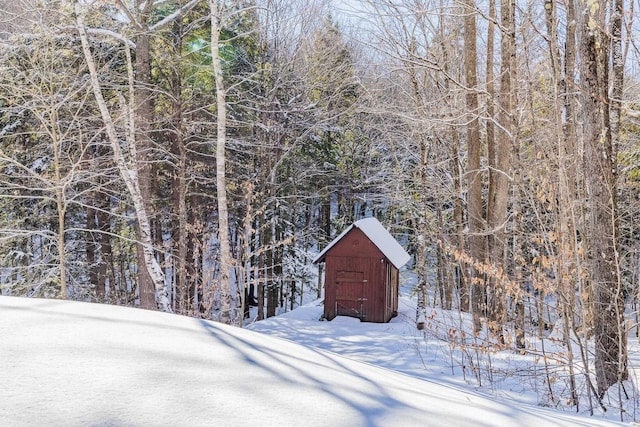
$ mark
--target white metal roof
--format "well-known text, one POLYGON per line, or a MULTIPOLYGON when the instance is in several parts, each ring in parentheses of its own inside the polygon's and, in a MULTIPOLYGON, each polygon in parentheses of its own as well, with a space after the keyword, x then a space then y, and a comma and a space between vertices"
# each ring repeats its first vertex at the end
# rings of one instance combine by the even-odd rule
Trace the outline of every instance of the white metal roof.
POLYGON ((399 269, 409 261, 410 256, 388 231, 384 227, 375 217, 358 220, 345 230, 322 250, 312 262, 316 263, 321 260, 324 255, 350 231, 354 228, 360 229, 376 246, 395 267, 399 269))

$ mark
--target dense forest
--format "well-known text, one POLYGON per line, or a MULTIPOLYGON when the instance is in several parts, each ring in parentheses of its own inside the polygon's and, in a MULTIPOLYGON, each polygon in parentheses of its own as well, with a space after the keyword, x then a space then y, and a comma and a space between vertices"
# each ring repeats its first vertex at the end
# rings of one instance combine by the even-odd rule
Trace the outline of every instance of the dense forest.
POLYGON ((595 400, 628 378, 627 338, 637 330, 640 263, 640 111, 637 3, 632 0, 573 0, 536 2, 455 0, 373 0, 330 2, 321 0, 84 0, 0 0, 0 288, 3 295, 77 299, 163 310, 241 325, 246 305, 257 304, 258 320, 275 315, 281 306, 297 307, 304 292, 322 292, 312 257, 354 220, 375 215, 411 253, 420 319, 431 305, 470 314, 476 331, 491 331, 483 346, 527 351, 528 336, 544 337, 552 327, 567 349, 561 354, 570 402, 578 401, 577 377, 584 378, 595 400))

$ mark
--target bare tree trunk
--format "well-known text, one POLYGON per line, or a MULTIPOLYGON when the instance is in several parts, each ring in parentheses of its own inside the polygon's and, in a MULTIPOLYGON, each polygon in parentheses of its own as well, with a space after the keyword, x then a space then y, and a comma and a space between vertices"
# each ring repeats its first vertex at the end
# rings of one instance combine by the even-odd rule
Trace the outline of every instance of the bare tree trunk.
MULTIPOLYGON (((496 146, 495 125, 494 120, 497 120, 495 110, 496 94, 495 96, 494 67, 494 47, 496 14, 495 5, 496 0, 489 0, 489 17, 487 25, 486 79, 487 103, 486 108, 487 112, 486 131, 486 135, 487 155, 490 168, 489 173, 488 202, 487 211, 492 212, 497 189, 496 179, 500 174, 494 169, 497 167, 496 154, 496 146)), ((489 212, 486 217, 489 218, 489 212)))
MULTIPOLYGON (((513 0, 502 0, 501 7, 501 26, 503 32, 501 38, 501 63, 499 109, 500 132, 498 133, 493 158, 489 156, 490 172, 490 180, 489 199, 487 205, 487 219, 489 231, 488 238, 488 250, 491 266, 503 269, 505 256, 506 238, 505 226, 507 219, 507 206, 509 197, 511 173, 511 160, 512 144, 515 140, 516 129, 513 125, 514 111, 514 99, 513 86, 515 82, 516 67, 515 54, 515 4, 513 0)), ((502 337, 501 329, 504 322, 504 306, 505 290, 503 285, 497 278, 489 278, 488 284, 490 296, 489 316, 492 321, 494 331, 502 337)))
MULTIPOLYGON (((194 316, 203 316, 206 311, 206 307, 211 305, 206 300, 206 295, 204 291, 203 268, 203 246, 201 234, 203 227, 203 213, 195 209, 187 209, 186 212, 189 232, 185 235, 187 248, 186 251, 186 264, 190 267, 187 269, 189 277, 188 278, 190 284, 188 290, 190 300, 189 305, 192 307, 194 316)), ((201 206, 203 202, 200 195, 190 195, 187 203, 191 206, 201 206)))
POLYGON ((515 302, 515 340, 516 348, 521 349, 526 349, 525 322, 525 298, 527 291, 522 272, 523 268, 522 264, 524 257, 521 243, 522 229, 521 201, 520 196, 521 186, 520 159, 520 155, 518 147, 514 147, 514 161, 515 165, 514 170, 513 195, 513 208, 514 214, 512 220, 513 224, 512 253, 513 273, 514 279, 520 287, 521 292, 514 296, 515 302))
MULTIPOLYGON (((114 271, 110 231, 110 196, 103 188, 105 177, 101 174, 98 178, 97 188, 87 194, 87 213, 86 223, 87 235, 86 252, 90 281, 94 288, 96 302, 107 302, 107 290, 109 284, 111 293, 115 284, 112 272, 114 271)), ((107 154, 105 147, 101 145, 87 151, 87 161, 92 163, 91 167, 97 170, 104 166, 104 159, 107 154)))
MULTIPOLYGON (((417 274, 418 285, 417 290, 416 323, 423 326, 426 315, 427 299, 427 257, 428 227, 427 220, 429 216, 428 197, 428 182, 429 158, 430 146, 426 130, 420 121, 417 125, 415 140, 417 140, 418 157, 419 161, 418 174, 419 181, 418 194, 416 194, 417 206, 416 218, 414 222, 415 248, 415 260, 414 269, 417 274)), ((418 68, 413 60, 407 60, 405 66, 411 82, 413 93, 413 100, 418 117, 426 115, 425 107, 420 85, 418 68)), ((437 287, 442 284, 441 280, 441 256, 438 256, 437 271, 437 287)), ((414 40, 410 46, 410 58, 419 57, 414 40)), ((438 254, 440 254, 440 245, 437 246, 438 254)))
POLYGON ((184 146, 183 135, 181 127, 181 117, 180 106, 174 104, 175 113, 178 117, 174 121, 176 128, 176 133, 173 137, 173 145, 172 149, 176 158, 176 165, 173 177, 173 208, 175 217, 173 234, 175 243, 177 247, 176 256, 174 263, 176 270, 176 289, 177 305, 179 312, 190 315, 193 309, 189 295, 190 281, 188 277, 187 256, 187 242, 189 230, 187 224, 187 214, 188 216, 186 201, 187 194, 186 175, 186 150, 184 146))
MULTIPOLYGON (((96 215, 98 227, 100 231, 100 255, 98 272, 97 277, 97 286, 102 289, 104 300, 107 298, 107 283, 109 286, 109 292, 113 295, 116 285, 114 272, 115 270, 113 253, 110 232, 111 234, 111 221, 110 214, 111 206, 110 195, 100 191, 96 196, 96 201, 97 213, 96 215)), ((104 150, 101 147, 100 151, 104 150)))
MULTIPOLYGON (((139 0, 126 1, 122 0, 114 0, 114 4, 128 21, 135 35, 135 77, 136 89, 134 93, 135 101, 133 108, 133 119, 129 121, 135 124, 137 146, 134 154, 136 178, 137 184, 142 198, 141 202, 144 208, 151 228, 153 216, 153 199, 156 193, 152 179, 152 158, 153 142, 150 134, 154 115, 154 96, 151 87, 152 82, 151 65, 152 67, 150 44, 152 34, 172 22, 182 17, 184 13, 192 9, 201 0, 190 0, 179 5, 177 10, 156 22, 150 22, 154 12, 162 2, 139 0)), ((142 230, 138 223, 136 252, 138 267, 138 287, 140 299, 140 305, 144 308, 151 308, 155 307, 157 288, 156 278, 147 269, 142 267, 147 262, 147 251, 154 252, 152 247, 144 248, 144 234, 147 230, 142 230)))
POLYGON ((211 44, 212 64, 215 77, 216 87, 217 122, 216 167, 216 183, 218 207, 218 233, 220 248, 220 288, 221 308, 220 321, 227 324, 231 323, 231 280, 230 273, 233 261, 230 248, 225 166, 226 132, 226 93, 219 50, 220 37, 221 12, 218 8, 217 0, 209 0, 211 24, 211 44))
POLYGON ((612 154, 616 159, 620 142, 620 132, 621 110, 624 82, 624 55, 622 47, 622 28, 623 0, 613 0, 612 4, 611 21, 611 53, 612 75, 610 102, 610 125, 612 142, 612 154))
POLYGON ((67 286, 67 278, 66 241, 65 237, 66 231, 65 221, 66 213, 65 188, 61 178, 60 161, 60 142, 58 132, 58 123, 57 112, 52 104, 49 114, 50 123, 49 123, 54 159, 54 168, 55 194, 58 225, 57 236, 58 258, 60 273, 59 271, 60 289, 60 298, 66 299, 68 295, 67 286))
MULTIPOLYGON (((576 405, 578 402, 573 361, 574 359, 571 341, 571 333, 574 329, 575 303, 575 283, 577 276, 573 261, 576 255, 575 238, 575 225, 572 220, 573 201, 575 197, 575 185, 569 184, 575 181, 575 169, 566 166, 575 153, 568 148, 573 145, 574 136, 567 135, 567 127, 562 124, 563 109, 567 106, 562 101, 562 97, 568 97, 566 90, 566 77, 561 76, 560 56, 558 43, 557 14, 555 2, 548 0, 545 4, 548 43, 554 82, 554 115, 555 137, 557 146, 558 180, 557 215, 556 227, 557 231, 557 271, 556 275, 559 311, 562 315, 563 327, 563 339, 567 352, 571 398, 570 403, 576 405)), ((565 62, 571 62, 575 47, 575 32, 567 30, 567 37, 565 47, 565 62)), ((572 5, 568 4, 566 9, 569 16, 572 5)), ((565 71, 569 67, 565 63, 565 71)), ((573 132, 573 124, 570 131, 573 132)))
POLYGON ((97 211, 95 207, 95 192, 90 192, 87 196, 86 205, 87 203, 86 212, 87 217, 86 222, 86 235, 85 252, 87 260, 87 267, 89 270, 89 282, 94 288, 95 296, 95 300, 99 302, 104 302, 105 296, 105 287, 99 283, 99 271, 97 267, 97 238, 98 234, 93 231, 98 229, 97 216, 97 211))
MULTIPOLYGON (((456 248, 458 252, 464 253, 464 220, 463 215, 464 211, 463 207, 462 184, 459 155, 460 143, 457 129, 451 128, 451 135, 452 142, 451 153, 451 169, 453 177, 454 197, 454 218, 456 226, 456 248)), ((465 270, 458 262, 455 267, 458 291, 460 296, 460 309, 466 312, 470 311, 469 287, 465 270)))
POLYGON ((253 192, 254 186, 252 182, 247 181, 243 187, 245 206, 245 211, 243 221, 243 226, 241 242, 241 253, 242 267, 244 278, 242 285, 242 305, 240 311, 244 314, 241 317, 240 325, 242 328, 244 319, 250 315, 250 306, 252 305, 254 297, 253 287, 253 283, 251 275, 252 267, 252 236, 253 232, 252 225, 252 208, 253 192))
POLYGON ((268 318, 276 315, 277 302, 277 288, 274 268, 275 262, 275 252, 273 246, 275 239, 274 231, 275 233, 274 219, 273 215, 269 215, 265 214, 265 222, 262 233, 263 238, 264 238, 262 246, 265 251, 264 275, 265 279, 266 305, 266 317, 268 318))
MULTIPOLYGON (((437 138, 445 152, 447 146, 451 147, 449 162, 453 185, 453 219, 455 223, 455 250, 459 255, 465 252, 464 214, 462 188, 461 168, 459 154, 460 149, 459 126, 455 125, 449 126, 450 143, 443 143, 442 138, 437 138)), ((445 292, 445 306, 450 309, 453 302, 453 290, 456 286, 459 296, 459 309, 466 312, 470 312, 470 296, 465 274, 465 269, 461 267, 460 262, 456 262, 451 265, 447 265, 445 274, 447 285, 445 292)), ((438 30, 442 54, 442 65, 446 74, 450 76, 452 68, 450 58, 451 43, 446 26, 447 19, 444 15, 440 15, 438 21, 438 30)), ((453 95, 455 91, 451 90, 451 78, 445 78, 443 82, 443 95, 447 98, 447 106, 454 106, 456 102, 453 95)), ((443 253, 443 263, 450 262, 446 249, 443 253)), ((487 72, 489 75, 489 65, 487 65, 487 72)), ((428 116, 424 107, 423 112, 428 116)), ((439 226, 439 231, 444 229, 439 226)))
POLYGON ((624 302, 618 270, 617 243, 618 238, 615 171, 616 165, 613 155, 608 106, 609 97, 607 92, 609 84, 608 71, 609 63, 608 42, 603 31, 605 11, 600 8, 592 8, 590 3, 582 1, 582 12, 580 52, 582 58, 580 71, 582 92, 583 128, 585 151, 586 182, 589 199, 589 255, 595 308, 595 361, 597 392, 601 399, 610 386, 618 382, 627 373, 624 356, 626 352, 626 335, 624 329, 624 302))
POLYGON ((256 223, 256 229, 259 230, 259 235, 257 238, 255 251, 258 253, 257 258, 257 266, 255 274, 257 281, 257 297, 258 303, 257 307, 258 315, 257 319, 262 321, 265 317, 265 284, 267 283, 268 277, 266 255, 267 251, 258 249, 265 247, 267 239, 266 239, 264 234, 266 220, 264 211, 262 211, 256 223))
MULTIPOLYGON (((76 3, 76 15, 77 25, 87 66, 90 72, 92 88, 105 125, 105 129, 112 148, 115 162, 120 172, 121 177, 125 183, 133 202, 140 232, 140 238, 143 245, 144 265, 153 281, 157 308, 170 313, 171 309, 167 296, 167 291, 164 279, 164 274, 154 255, 150 225, 135 171, 128 167, 120 146, 116 128, 103 95, 96 67, 89 44, 84 21, 84 10, 80 3, 76 3)), ((134 123, 129 123, 130 131, 128 138, 128 143, 131 150, 135 150, 135 137, 131 137, 134 133, 132 129, 134 123)), ((129 70, 130 86, 129 90, 133 91, 133 78, 131 61, 128 65, 129 70)), ((128 46, 124 46, 128 55, 128 46)))
MULTIPOLYGON (((152 93, 150 89, 151 81, 150 34, 147 27, 149 14, 152 7, 152 2, 136 0, 136 6, 139 11, 138 22, 141 26, 137 29, 135 51, 135 118, 136 140, 136 162, 137 178, 143 205, 149 219, 151 223, 153 205, 152 201, 154 195, 152 191, 151 162, 152 141, 150 135, 150 128, 153 117, 152 93)), ((147 269, 139 267, 145 264, 145 250, 141 236, 143 232, 138 226, 137 231, 137 241, 136 250, 138 262, 138 288, 141 308, 151 309, 155 308, 156 304, 155 300, 153 280, 147 269)))
MULTIPOLYGON (((467 126, 467 149, 468 153, 467 166, 468 200, 467 204, 468 208, 469 252, 474 262, 485 262, 485 248, 483 232, 482 179, 480 168, 481 143, 480 138, 478 90, 477 85, 477 41, 476 18, 477 14, 473 0, 465 0, 463 3, 465 7, 464 14, 464 64, 467 89, 466 96, 466 104, 467 110, 470 115, 467 126)), ((471 267, 471 310, 473 315, 475 331, 479 331, 481 327, 481 316, 485 309, 484 277, 482 273, 471 267)))
MULTIPOLYGON (((611 52, 612 78, 610 102, 611 159, 614 164, 612 168, 613 178, 613 192, 617 191, 617 166, 616 161, 621 138, 621 109, 624 85, 624 67, 625 57, 622 47, 622 18, 624 11, 624 0, 614 0, 612 4, 611 21, 611 52)), ((624 302, 623 287, 620 268, 620 256, 617 245, 618 229, 618 219, 616 201, 614 198, 614 210, 615 216, 611 217, 613 225, 615 241, 614 242, 616 274, 617 282, 614 294, 617 303, 616 310, 618 333, 617 337, 618 341, 618 381, 628 380, 627 362, 628 358, 627 349, 627 338, 624 315, 624 302)))

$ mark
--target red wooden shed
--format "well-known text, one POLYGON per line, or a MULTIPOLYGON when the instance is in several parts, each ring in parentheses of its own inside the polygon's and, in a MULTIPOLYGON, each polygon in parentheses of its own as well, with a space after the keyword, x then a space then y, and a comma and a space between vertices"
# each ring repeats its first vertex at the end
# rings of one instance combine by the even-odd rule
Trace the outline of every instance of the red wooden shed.
POLYGON ((324 318, 331 320, 337 315, 356 317, 363 321, 384 323, 397 315, 398 305, 399 270, 410 258, 403 248, 375 218, 365 218, 354 223, 335 239, 314 259, 314 263, 325 262, 324 318))

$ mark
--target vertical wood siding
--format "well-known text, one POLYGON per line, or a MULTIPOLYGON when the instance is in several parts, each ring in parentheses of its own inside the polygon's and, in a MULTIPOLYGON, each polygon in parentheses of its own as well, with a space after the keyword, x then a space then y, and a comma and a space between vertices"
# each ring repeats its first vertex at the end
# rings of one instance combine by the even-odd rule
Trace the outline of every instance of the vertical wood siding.
POLYGON ((397 269, 387 261, 382 253, 367 237, 361 230, 354 228, 341 239, 325 256, 325 318, 330 320, 339 315, 359 318, 363 321, 378 322, 387 322, 397 313, 397 269))

